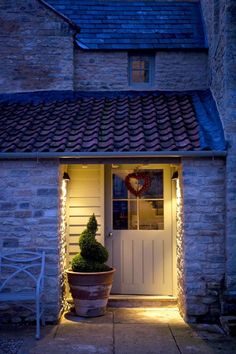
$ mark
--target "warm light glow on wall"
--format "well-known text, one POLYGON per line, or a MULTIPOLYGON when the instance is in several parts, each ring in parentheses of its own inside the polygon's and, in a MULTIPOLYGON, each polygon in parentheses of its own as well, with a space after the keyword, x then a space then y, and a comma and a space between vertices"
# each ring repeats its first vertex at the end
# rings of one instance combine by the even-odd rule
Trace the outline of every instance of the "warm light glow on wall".
MULTIPOLYGON (((64 239, 66 236, 66 206, 67 188, 67 184, 68 182, 66 180, 62 179, 61 184, 61 194, 60 198, 61 198, 60 207, 61 211, 60 209, 61 218, 60 229, 61 238, 64 239)), ((66 252, 65 248, 62 252, 66 252)), ((64 241, 65 243, 65 240, 64 241)))
POLYGON ((181 190, 179 177, 176 181, 176 193, 177 205, 178 203, 181 199, 181 190))
POLYGON ((61 196, 63 202, 66 202, 67 186, 67 181, 63 179, 62 181, 61 190, 62 193, 61 196))
POLYGON ((61 285, 61 304, 62 308, 66 308, 67 305, 66 300, 66 280, 64 272, 66 268, 67 253, 66 226, 66 207, 67 191, 68 179, 63 179, 62 177, 61 181, 60 206, 60 253, 61 281, 60 279, 61 285))

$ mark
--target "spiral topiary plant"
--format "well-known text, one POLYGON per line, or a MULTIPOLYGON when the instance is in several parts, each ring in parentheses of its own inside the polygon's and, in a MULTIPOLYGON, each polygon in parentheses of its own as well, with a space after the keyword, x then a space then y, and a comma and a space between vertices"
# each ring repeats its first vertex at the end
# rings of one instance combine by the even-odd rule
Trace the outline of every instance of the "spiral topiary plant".
POLYGON ((73 257, 72 262, 72 270, 75 272, 104 272, 113 269, 104 263, 108 260, 108 252, 106 248, 100 243, 95 238, 98 227, 96 218, 94 214, 90 217, 88 222, 87 227, 82 233, 79 239, 80 252, 73 257))

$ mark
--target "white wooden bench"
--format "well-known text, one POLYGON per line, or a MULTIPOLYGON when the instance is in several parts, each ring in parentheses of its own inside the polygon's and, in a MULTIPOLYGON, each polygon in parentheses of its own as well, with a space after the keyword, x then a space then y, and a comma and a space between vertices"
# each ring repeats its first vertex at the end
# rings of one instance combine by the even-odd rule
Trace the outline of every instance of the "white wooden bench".
POLYGON ((36 316, 36 338, 40 339, 40 319, 43 325, 45 324, 43 315, 44 309, 43 303, 44 287, 45 257, 45 253, 30 252, 19 251, 1 255, 0 256, 0 302, 15 302, 18 306, 18 302, 28 302, 21 305, 35 312, 36 316), (30 305, 31 301, 35 304, 30 305))

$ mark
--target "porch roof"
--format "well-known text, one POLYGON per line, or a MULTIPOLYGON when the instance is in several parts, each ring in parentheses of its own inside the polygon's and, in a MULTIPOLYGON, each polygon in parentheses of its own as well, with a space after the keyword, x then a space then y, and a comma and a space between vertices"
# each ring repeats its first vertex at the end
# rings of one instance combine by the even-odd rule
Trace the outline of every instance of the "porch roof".
POLYGON ((113 153, 119 153, 130 154, 167 151, 174 156, 177 151, 187 152, 194 151, 226 151, 226 145, 220 119, 215 103, 209 90, 205 91, 171 92, 90 92, 40 92, 17 94, 6 94, 0 95, 0 157, 15 155, 19 153, 51 153, 60 156, 69 156, 73 153, 94 155, 99 152, 109 156, 113 153))

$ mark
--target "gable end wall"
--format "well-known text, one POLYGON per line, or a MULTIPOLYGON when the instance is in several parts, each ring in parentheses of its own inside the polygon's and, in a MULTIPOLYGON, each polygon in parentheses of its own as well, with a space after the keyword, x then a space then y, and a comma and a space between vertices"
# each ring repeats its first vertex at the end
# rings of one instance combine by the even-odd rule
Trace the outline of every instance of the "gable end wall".
POLYGON ((73 85, 74 66, 73 61, 73 34, 71 29, 67 23, 57 15, 36 0, 25 1, 21 0, 4 0, 0 2, 0 21, 1 25, 0 38, 0 93, 13 92, 19 92, 45 90, 73 90, 73 85))

